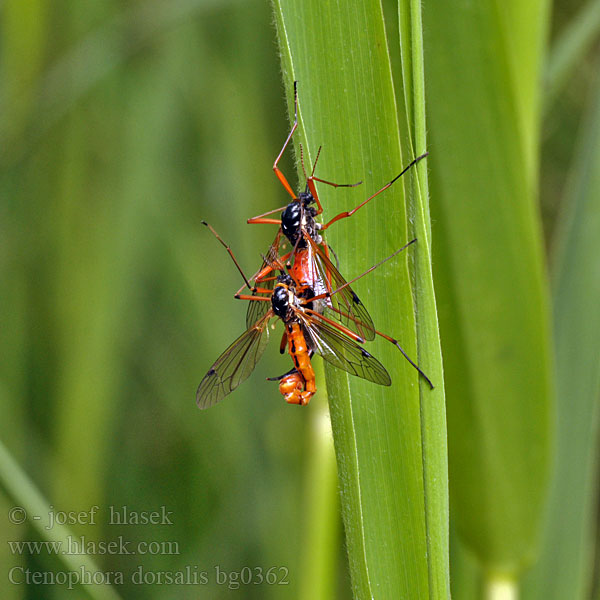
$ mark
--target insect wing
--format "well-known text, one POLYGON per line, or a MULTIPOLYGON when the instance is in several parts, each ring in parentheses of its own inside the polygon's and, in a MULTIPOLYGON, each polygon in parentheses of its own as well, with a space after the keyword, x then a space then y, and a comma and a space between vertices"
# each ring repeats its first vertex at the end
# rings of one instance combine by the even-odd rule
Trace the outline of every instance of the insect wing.
MULTIPOLYGON (((268 267, 273 265, 278 259, 283 246, 281 229, 280 228, 274 241, 271 245, 264 259, 260 269, 253 278, 255 285, 264 289, 272 291, 274 287, 275 279, 275 275, 274 270, 265 276, 266 280, 256 279, 260 274, 264 270, 268 267)), ((249 329, 263 317, 268 311, 270 307, 269 303, 265 302, 259 302, 255 301, 249 303, 246 315, 246 327, 249 329)))
MULTIPOLYGON (((268 339, 268 329, 267 325, 272 315, 268 314, 263 316, 262 320, 256 323, 230 345, 216 361, 201 382, 197 390, 196 399, 197 404, 200 409, 205 409, 217 403, 239 386, 252 372, 265 349, 268 339)), ((252 302, 258 304, 263 302, 252 302)))
POLYGON ((307 237, 312 251, 311 254, 318 271, 321 282, 321 286, 326 288, 321 291, 315 290, 316 295, 325 291, 333 292, 337 289, 342 288, 339 292, 327 299, 327 306, 324 311, 326 315, 337 320, 364 339, 369 341, 375 339, 375 328, 369 313, 359 298, 349 285, 344 286, 346 281, 322 250, 312 239, 307 237))
MULTIPOLYGON (((246 325, 248 329, 252 328, 259 320, 263 318, 271 307, 270 302, 258 301, 251 301, 248 305, 246 315, 246 325)), ((259 282, 261 288, 269 290, 272 292, 275 280, 271 279, 263 282, 259 282)), ((264 261, 261 270, 268 266, 264 261)), ((265 294, 256 294, 266 297, 269 296, 265 294)))
POLYGON ((318 317, 312 318, 301 316, 304 334, 308 337, 309 345, 329 363, 351 374, 374 383, 387 386, 391 385, 391 379, 385 368, 376 358, 371 355, 362 347, 327 323, 318 319, 318 317))

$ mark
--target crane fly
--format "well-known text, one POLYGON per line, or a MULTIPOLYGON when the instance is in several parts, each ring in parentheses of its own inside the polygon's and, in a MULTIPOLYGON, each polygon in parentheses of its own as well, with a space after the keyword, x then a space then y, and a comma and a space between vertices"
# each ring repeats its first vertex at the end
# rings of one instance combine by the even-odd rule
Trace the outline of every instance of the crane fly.
MULTIPOLYGON (((359 186, 362 182, 347 184, 339 184, 316 177, 315 172, 321 149, 319 147, 310 177, 306 173, 301 145, 300 149, 301 163, 306 182, 304 191, 296 195, 286 177, 279 168, 279 163, 298 126, 298 103, 297 82, 294 81, 294 97, 295 119, 292 127, 273 165, 273 172, 293 200, 287 205, 248 219, 249 224, 277 224, 279 228, 274 241, 269 250, 271 256, 280 254, 286 241, 290 243, 292 249, 281 258, 290 262, 303 261, 311 261, 315 264, 303 266, 301 274, 308 277, 307 285, 310 285, 310 278, 320 281, 332 291, 332 279, 340 275, 332 267, 330 259, 331 249, 322 236, 323 232, 339 220, 350 217, 371 200, 390 187, 415 165, 429 154, 425 153, 417 157, 389 182, 353 209, 338 214, 324 224, 317 222, 316 218, 324 212, 316 187, 316 181, 336 188, 359 186), (279 212, 283 213, 279 219, 268 216, 279 212)), ((252 279, 256 282, 266 282, 271 269, 266 258, 256 276, 252 279)), ((256 309, 248 306, 247 325, 254 321, 256 309)))
MULTIPOLYGON (((269 322, 277 316, 284 324, 284 333, 280 347, 282 351, 286 346, 295 366, 291 371, 275 379, 280 380, 280 391, 288 403, 306 405, 317 390, 311 359, 315 352, 329 363, 351 374, 380 385, 391 385, 391 379, 384 366, 360 345, 366 342, 364 338, 351 329, 323 314, 320 302, 339 294, 350 286, 345 282, 336 290, 317 293, 310 287, 301 285, 286 269, 280 257, 264 257, 272 269, 281 273, 273 279, 273 288, 252 287, 230 249, 211 226, 203 222, 226 248, 252 293, 248 295, 236 294, 236 298, 267 306, 267 310, 259 315, 254 323, 226 349, 209 370, 198 387, 196 398, 198 406, 203 409, 214 405, 239 386, 251 373, 265 350, 269 335, 269 322)), ((359 279, 406 248, 411 242, 353 280, 359 279)), ((393 339, 379 332, 375 332, 395 343, 393 339)), ((420 371, 417 366, 408 359, 420 371)))
MULTIPOLYGON (((298 126, 298 105, 297 82, 294 82, 295 121, 273 166, 276 176, 293 199, 288 205, 249 219, 248 223, 259 223, 276 224, 280 226, 259 271, 253 276, 252 281, 268 290, 272 289, 275 279, 272 275, 273 258, 279 255, 286 241, 291 244, 292 250, 281 256, 281 261, 287 261, 291 273, 302 289, 310 288, 317 294, 326 294, 319 304, 320 312, 336 320, 365 339, 371 341, 379 334, 395 344, 410 363, 427 381, 433 390, 429 379, 407 355, 396 340, 375 330, 372 320, 357 294, 348 285, 330 259, 330 248, 321 235, 334 222, 351 216, 363 206, 392 185, 422 159, 426 157, 427 152, 416 158, 393 179, 352 210, 338 214, 325 224, 317 223, 316 218, 323 210, 314 182, 319 182, 335 187, 353 187, 361 184, 338 184, 318 178, 314 175, 320 151, 318 153, 310 176, 306 175, 301 149, 301 162, 306 180, 305 190, 297 196, 278 165, 298 126), (265 218, 278 211, 283 211, 280 219, 265 218), (337 295, 330 294, 335 289, 341 292, 337 295)), ((246 326, 249 327, 269 309, 265 304, 249 303, 246 316, 246 326)), ((239 295, 243 287, 238 290, 239 295)))
POLYGON ((248 219, 248 224, 275 224, 280 226, 279 231, 289 240, 293 249, 289 254, 293 254, 304 236, 309 236, 318 244, 323 246, 326 255, 329 256, 328 246, 320 235, 334 223, 342 219, 350 217, 374 198, 390 187, 415 165, 429 154, 424 153, 413 160, 394 178, 350 211, 341 212, 324 224, 316 222, 315 218, 323 213, 323 208, 317 191, 315 182, 319 182, 335 188, 346 187, 355 187, 361 184, 361 181, 349 184, 336 183, 319 178, 314 175, 321 148, 319 148, 310 177, 306 174, 301 145, 300 147, 301 163, 306 181, 305 190, 297 195, 278 165, 298 126, 298 104, 297 81, 294 81, 294 96, 295 120, 283 146, 273 164, 273 171, 278 179, 293 200, 287 205, 248 219), (277 219, 268 216, 282 211, 281 218, 277 219))

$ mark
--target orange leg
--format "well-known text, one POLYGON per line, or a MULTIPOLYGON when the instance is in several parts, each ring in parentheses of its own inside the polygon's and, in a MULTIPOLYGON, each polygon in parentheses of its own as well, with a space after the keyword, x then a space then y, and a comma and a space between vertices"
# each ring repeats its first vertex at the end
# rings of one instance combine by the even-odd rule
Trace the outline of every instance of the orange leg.
MULTIPOLYGON (((251 218, 247 220, 247 223, 252 224, 259 222, 263 222, 260 220, 267 216, 275 213, 283 211, 287 206, 288 205, 272 210, 271 210, 251 218)), ((271 223, 274 224, 276 223, 271 223)))
MULTIPOLYGON (((268 281, 273 281, 277 279, 276 275, 272 277, 266 277, 271 273, 278 268, 283 266, 283 261, 287 260, 291 256, 291 252, 279 258, 278 257, 277 261, 282 263, 281 265, 267 265, 252 277, 255 283, 264 283, 268 281)), ((241 286, 234 296, 239 295, 245 286, 241 286)), ((273 290, 266 290, 262 289, 260 293, 271 293, 273 290)))
MULTIPOLYGON (((335 188, 342 187, 355 187, 362 184, 362 181, 350 184, 340 184, 328 181, 315 177, 312 175, 307 178, 307 185, 317 205, 317 214, 322 214, 323 209, 318 196, 315 184, 315 181, 329 185, 335 188)), ((316 160, 315 165, 316 167, 316 160)), ((314 168, 313 171, 314 174, 314 168)))
POLYGON ((415 159, 401 171, 401 173, 356 207, 350 211, 340 213, 329 221, 329 222, 322 226, 321 230, 326 230, 330 225, 339 220, 345 218, 352 216, 355 212, 392 185, 411 168, 428 155, 428 153, 425 153, 415 159))
POLYGON ((278 258, 277 263, 281 263, 276 265, 268 265, 257 274, 255 278, 255 282, 263 282, 267 280, 266 277, 267 275, 277 269, 277 267, 282 266, 284 262, 290 258, 292 253, 290 252, 278 258))
MULTIPOLYGON (((375 333, 395 345, 405 358, 427 382, 433 391, 434 386, 428 377, 419 367, 406 353, 395 338, 393 338, 382 332, 375 330, 375 333)), ((304 311, 317 317, 360 343, 364 343, 364 340, 359 336, 344 326, 310 309, 305 308, 304 311)), ((340 311, 336 311, 340 314, 345 314, 340 311)))
MULTIPOLYGON (((295 119, 291 130, 282 148, 273 165, 273 170, 281 183, 294 200, 298 199, 287 179, 278 166, 280 160, 298 126, 298 105, 297 80, 294 83, 294 101, 295 119)), ((338 184, 314 177, 314 172, 320 151, 319 147, 311 176, 307 178, 307 184, 317 204, 318 210, 318 214, 322 214, 322 207, 319 200, 314 183, 315 180, 334 187, 353 187, 360 184, 361 182, 354 184, 338 184)), ((302 156, 302 148, 300 148, 301 154, 301 163, 304 170, 304 164, 302 156)), ((253 219, 252 222, 255 223, 265 221, 258 221, 253 219)))
MULTIPOLYGON (((234 298, 243 300, 256 301, 271 301, 271 296, 264 296, 266 297, 259 296, 245 295, 235 294, 234 298)), ((269 289, 269 293, 271 292, 269 289)))
POLYGON ((255 218, 248 219, 247 222, 249 224, 268 224, 281 225, 281 219, 270 219, 266 218, 254 217, 255 218))
MULTIPOLYGON (((307 308, 303 308, 303 311, 312 315, 334 327, 344 334, 361 344, 365 343, 365 340, 360 336, 340 323, 336 322, 313 310, 307 308)), ((313 300, 311 299, 309 302, 313 300)))
POLYGON ((296 195, 290 185, 285 176, 278 167, 278 164, 294 133, 298 125, 298 111, 297 88, 297 83, 295 80, 294 85, 294 97, 295 119, 291 130, 282 148, 273 165, 273 170, 276 176, 293 199, 296 199, 296 195))
POLYGON ((279 348, 280 354, 282 354, 285 352, 285 348, 287 344, 287 332, 284 330, 280 344, 280 350, 279 348))
MULTIPOLYGON (((223 240, 210 224, 205 221, 201 221, 211 232, 224 247, 229 254, 242 277, 244 279, 245 285, 250 291, 254 292, 255 290, 250 284, 247 278, 238 262, 233 253, 231 249, 223 240)), ((241 290, 245 286, 242 286, 241 290)))
POLYGON ((321 294, 312 298, 308 299, 308 301, 312 301, 321 299, 326 298, 338 292, 347 287, 370 272, 374 270, 383 264, 391 259, 404 250, 409 246, 418 240, 415 238, 396 251, 392 254, 371 267, 361 274, 349 281, 339 287, 335 290, 321 294))
POLYGON ((323 210, 314 182, 317 181, 331 186, 335 188, 342 187, 354 187, 359 185, 363 182, 361 181, 351 184, 339 184, 315 177, 314 175, 321 150, 321 145, 318 149, 311 174, 311 177, 307 176, 304 166, 302 146, 300 146, 301 161, 302 167, 306 180, 307 186, 311 194, 317 205, 317 214, 321 214, 323 210))

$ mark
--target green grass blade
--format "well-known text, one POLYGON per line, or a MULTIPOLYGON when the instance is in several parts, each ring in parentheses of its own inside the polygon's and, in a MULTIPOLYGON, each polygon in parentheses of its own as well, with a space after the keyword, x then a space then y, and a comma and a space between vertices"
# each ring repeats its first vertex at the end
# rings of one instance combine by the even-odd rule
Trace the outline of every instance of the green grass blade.
MULTIPOLYGON (((486 3, 482 5, 483 11, 488 13, 494 28, 493 39, 499 52, 495 57, 502 70, 502 77, 506 78, 503 93, 512 105, 514 124, 518 131, 517 139, 521 146, 520 158, 523 162, 520 168, 525 169, 528 180, 537 186, 539 134, 539 109, 540 81, 549 22, 550 4, 549 0, 535 0, 528 2, 517 0, 507 0, 486 3)), ((486 85, 485 80, 479 83, 486 85)))
POLYGON ((304 529, 301 572, 302 576, 298 598, 302 600, 326 600, 335 597, 336 581, 336 566, 339 554, 339 542, 341 538, 335 457, 331 433, 330 421, 324 394, 321 393, 313 399, 320 403, 310 414, 308 449, 308 460, 305 489, 306 522, 304 529))
POLYGON ((561 91, 569 81, 569 77, 581 64, 586 54, 598 39, 600 32, 600 3, 595 0, 589 0, 560 34, 555 41, 548 56, 545 75, 546 91, 544 99, 545 110, 548 110, 561 91))
POLYGON ((552 398, 548 302, 543 266, 541 234, 535 204, 537 152, 532 141, 537 135, 537 96, 533 88, 520 89, 526 76, 539 73, 546 3, 538 0, 520 9, 515 3, 500 8, 493 1, 459 6, 436 1, 425 4, 427 88, 431 199, 435 264, 447 387, 450 475, 453 518, 462 541, 475 552, 488 573, 494 572, 513 577, 535 556, 550 463, 552 398), (516 21, 533 13, 537 16, 533 33, 516 21), (516 53, 522 57, 522 66, 515 59, 516 53))
MULTIPOLYGON (((415 184, 410 196, 411 200, 408 207, 411 236, 419 239, 420 251, 417 257, 416 276, 413 280, 415 302, 418 314, 428 315, 426 319, 416 319, 419 364, 437 382, 438 388, 435 394, 430 394, 428 389, 421 397, 421 417, 423 441, 423 459, 428 549, 429 554, 442 559, 431 563, 429 572, 430 598, 441 598, 450 595, 448 558, 449 537, 448 526, 449 514, 447 486, 440 486, 437 477, 448 470, 445 400, 440 340, 431 263, 431 224, 429 206, 429 189, 427 164, 423 161, 417 165, 417 176, 412 180, 415 184)), ((405 155, 418 156, 427 151, 425 105, 425 78, 421 5, 420 0, 399 2, 400 45, 402 69, 402 86, 405 110, 400 112, 401 131, 409 132, 413 144, 403 146, 405 155)), ((407 142, 408 135, 402 139, 407 142)))
POLYGON ((582 127, 583 134, 558 229, 553 268, 554 323, 557 372, 557 456, 544 535, 543 551, 539 562, 528 581, 525 598, 544 600, 564 599, 581 600, 590 597, 593 572, 593 551, 598 489, 598 430, 600 386, 600 272, 598 266, 600 249, 600 91, 598 86, 590 112, 582 127))
MULTIPOLYGON (((47 526, 47 520, 43 517, 48 515, 51 507, 34 484, 22 470, 2 442, 0 442, 0 486, 14 503, 14 506, 23 508, 25 513, 18 512, 19 517, 23 514, 27 515, 27 523, 34 527, 43 539, 61 544, 65 548, 70 545, 70 540, 76 540, 81 548, 84 544, 66 526, 54 523, 52 527, 47 526), (35 516, 42 517, 36 520, 35 516)), ((103 573, 91 557, 85 553, 73 554, 63 551, 56 554, 59 559, 72 574, 79 574, 82 569, 91 576, 96 572, 103 573)), ((98 585, 88 585, 84 587, 89 597, 95 600, 118 600, 120 596, 111 585, 105 583, 98 585)), ((16 581, 23 577, 23 572, 13 575, 16 581)), ((20 526, 16 525, 15 530, 20 526)))
MULTIPOLYGON (((431 419, 420 412, 423 405, 443 410, 440 352, 425 356, 421 349, 436 348, 437 334, 433 298, 426 305, 414 291, 409 266, 416 263, 417 282, 426 294, 432 294, 427 234, 419 242, 393 262, 385 265, 353 286, 367 305, 378 327, 398 338, 408 354, 420 360, 438 386, 433 393, 394 347, 381 340, 372 344, 373 351, 390 372, 394 385, 386 389, 327 368, 327 384, 342 497, 342 507, 354 594, 358 598, 412 598, 447 597, 430 582, 447 581, 447 477, 444 458, 430 462, 429 444, 442 443, 435 451, 444 454, 445 433, 441 428, 443 416, 431 419), (416 339, 424 330, 415 322, 416 309, 420 320, 429 324, 431 339, 416 339), (442 511, 432 519, 431 508, 442 511), (430 505, 428 493, 437 496, 430 505)), ((323 144, 317 175, 336 183, 363 180, 363 185, 348 191, 320 187, 326 218, 353 207, 396 175, 413 156, 401 156, 400 137, 411 135, 399 128, 381 7, 378 2, 351 2, 341 8, 314 0, 300 3, 281 0, 274 2, 289 106, 292 79, 299 80, 301 126, 297 141, 303 144, 305 162, 323 144)), ((339 258, 342 272, 349 280, 405 243, 412 234, 407 218, 412 214, 421 232, 427 231, 422 204, 406 206, 400 185, 393 187, 347 221, 334 225, 327 235, 339 258)))

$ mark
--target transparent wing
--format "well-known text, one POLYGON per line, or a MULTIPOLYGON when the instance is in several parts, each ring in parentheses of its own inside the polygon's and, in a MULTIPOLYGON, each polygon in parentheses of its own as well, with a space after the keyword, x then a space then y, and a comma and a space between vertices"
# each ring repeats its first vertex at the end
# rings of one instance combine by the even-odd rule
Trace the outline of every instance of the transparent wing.
MULTIPOLYGON (((326 300, 326 307, 322 313, 338 321, 364 339, 369 341, 375 339, 375 329, 371 317, 359 298, 348 284, 343 289, 326 300)), ((313 262, 319 275, 320 285, 314 290, 316 295, 327 291, 331 292, 345 285, 346 281, 322 250, 311 238, 307 236, 310 245, 313 262)))
MULTIPOLYGON (((269 310, 271 306, 269 302, 259 301, 249 301, 246 314, 246 327, 250 328, 261 319, 262 319, 269 310)), ((260 287, 272 291, 273 290, 275 279, 260 282, 260 287)), ((261 270, 268 266, 264 261, 261 270)), ((267 294, 256 294, 263 296, 267 297, 267 294)))
MULTIPOLYGON (((259 270, 252 279, 256 285, 264 289, 272 291, 275 283, 275 273, 271 272, 266 275, 266 280, 256 280, 260 273, 275 262, 279 257, 281 252, 285 251, 285 238, 282 233, 280 228, 276 237, 268 251, 259 270)), ((251 301, 248 306, 246 316, 246 327, 250 328, 267 313, 270 308, 269 302, 251 301)))
MULTIPOLYGON (((196 399, 197 404, 200 409, 205 409, 217 403, 239 386, 252 372, 263 353, 268 341, 268 329, 267 325, 273 313, 267 313, 257 322, 229 346, 217 360, 202 380, 197 390, 196 399)), ((253 302, 253 304, 269 304, 265 302, 253 302)))
POLYGON ((321 320, 317 316, 313 318, 302 314, 298 310, 298 315, 302 323, 303 329, 310 346, 329 363, 351 374, 374 383, 387 386, 391 385, 391 379, 384 366, 361 346, 329 324, 321 320))

